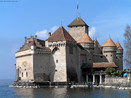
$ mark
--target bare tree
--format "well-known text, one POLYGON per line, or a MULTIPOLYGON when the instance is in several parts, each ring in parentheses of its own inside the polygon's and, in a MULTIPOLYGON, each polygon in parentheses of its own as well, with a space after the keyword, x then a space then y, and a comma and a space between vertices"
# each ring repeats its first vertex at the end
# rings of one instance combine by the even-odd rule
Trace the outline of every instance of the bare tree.
POLYGON ((124 59, 126 66, 130 66, 131 68, 131 28, 128 24, 127 26, 124 34, 125 40, 124 40, 125 54, 125 58, 124 59))

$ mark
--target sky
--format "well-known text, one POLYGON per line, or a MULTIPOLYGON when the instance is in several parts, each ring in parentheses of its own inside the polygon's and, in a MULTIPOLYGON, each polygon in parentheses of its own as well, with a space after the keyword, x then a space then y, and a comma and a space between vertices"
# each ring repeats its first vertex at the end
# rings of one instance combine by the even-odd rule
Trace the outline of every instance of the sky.
MULTIPOLYGON (((48 36, 48 32, 52 32, 53 33, 61 24, 68 32, 68 28, 67 25, 71 23, 77 16, 77 0, 0 0, 0 79, 14 79, 15 77, 15 53, 24 43, 24 36, 28 37, 36 35, 38 35, 38 38, 45 40, 48 36), (16 2, 5 2, 7 1, 18 1, 16 2)), ((90 35, 92 39, 97 39, 101 46, 110 36, 115 43, 119 41, 123 48, 125 46, 123 45, 124 39, 123 34, 127 25, 131 25, 131 0, 78 0, 79 4, 79 15, 89 26, 89 35, 90 35)), ((123 67, 126 68, 126 66, 123 67)))

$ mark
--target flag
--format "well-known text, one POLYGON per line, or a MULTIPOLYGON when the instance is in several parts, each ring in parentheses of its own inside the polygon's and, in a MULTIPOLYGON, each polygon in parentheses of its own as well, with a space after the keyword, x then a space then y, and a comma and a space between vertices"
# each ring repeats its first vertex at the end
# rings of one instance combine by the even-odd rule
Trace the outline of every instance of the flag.
POLYGON ((77 1, 77 9, 79 9, 79 5, 78 0, 77 1))

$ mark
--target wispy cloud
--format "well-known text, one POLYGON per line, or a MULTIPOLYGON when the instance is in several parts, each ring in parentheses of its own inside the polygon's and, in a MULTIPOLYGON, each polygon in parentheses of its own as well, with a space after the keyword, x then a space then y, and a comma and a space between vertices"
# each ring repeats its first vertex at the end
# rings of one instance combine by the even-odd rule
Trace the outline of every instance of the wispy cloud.
POLYGON ((59 26, 53 26, 51 29, 47 30, 45 29, 41 31, 36 32, 36 34, 34 34, 41 38, 45 38, 45 40, 48 36, 48 32, 51 32, 52 33, 56 31, 58 27, 59 26))
POLYGON ((39 31, 34 35, 38 35, 36 36, 43 38, 47 38, 48 30, 41 30, 43 31, 39 31))
POLYGON ((90 37, 93 39, 95 36, 96 30, 95 26, 94 28, 93 26, 89 32, 90 37))
POLYGON ((50 30, 52 33, 56 31, 58 27, 59 26, 53 26, 50 30))

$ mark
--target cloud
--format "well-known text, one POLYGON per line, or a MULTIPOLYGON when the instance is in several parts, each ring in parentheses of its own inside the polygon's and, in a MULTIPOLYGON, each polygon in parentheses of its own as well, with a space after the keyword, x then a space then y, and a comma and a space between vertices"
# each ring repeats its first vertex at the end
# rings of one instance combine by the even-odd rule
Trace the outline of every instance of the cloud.
POLYGON ((34 35, 38 35, 36 36, 43 38, 47 38, 48 32, 48 30, 43 30, 38 32, 34 35))
POLYGON ((45 30, 47 29, 40 31, 39 31, 34 35, 36 35, 41 38, 45 38, 45 40, 48 36, 48 32, 52 32, 52 33, 56 31, 58 27, 59 26, 54 26, 49 30, 45 30))
POLYGON ((94 28, 93 26, 89 32, 90 37, 93 38, 95 37, 96 30, 95 26, 94 28))
POLYGON ((58 26, 53 26, 50 30, 52 33, 56 31, 58 28, 58 26))

